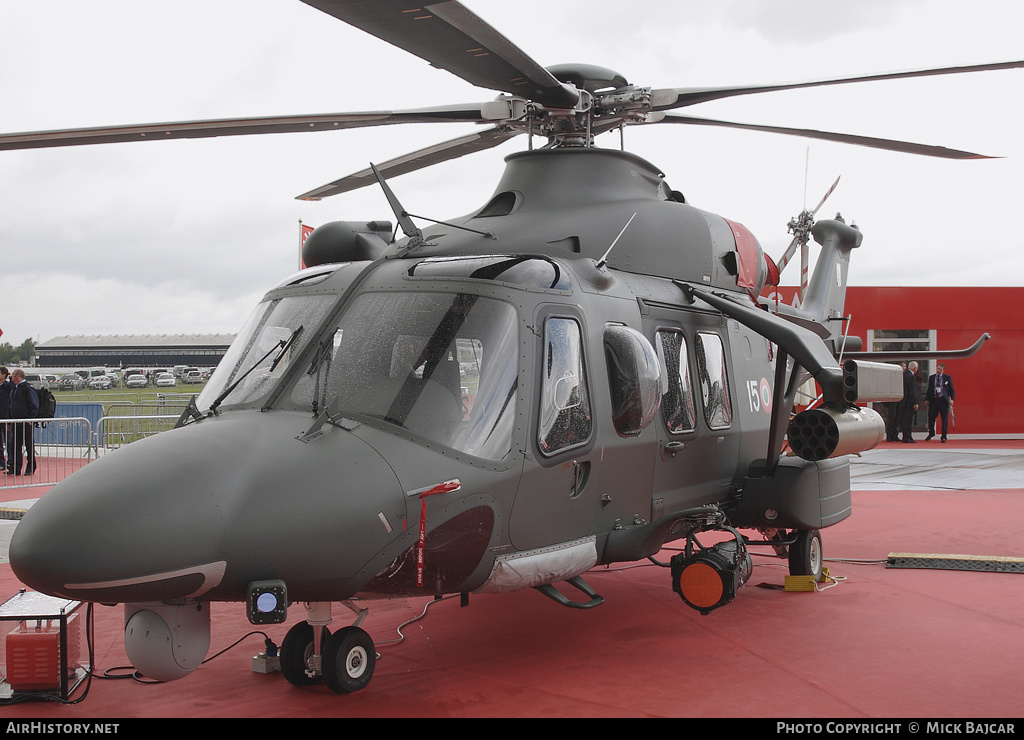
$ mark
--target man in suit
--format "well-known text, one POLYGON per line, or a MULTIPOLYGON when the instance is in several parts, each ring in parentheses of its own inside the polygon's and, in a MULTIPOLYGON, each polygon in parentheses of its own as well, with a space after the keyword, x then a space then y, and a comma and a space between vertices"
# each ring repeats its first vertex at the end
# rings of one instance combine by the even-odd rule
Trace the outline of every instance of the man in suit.
MULTIPOLYGON (((10 397, 13 386, 9 379, 9 369, 5 366, 0 366, 0 421, 5 420, 10 418, 10 397)), ((10 429, 10 424, 0 424, 0 467, 6 468, 5 450, 10 446, 8 440, 10 429)))
MULTIPOLYGON (((25 475, 32 475, 35 470, 35 459, 32 422, 13 424, 11 444, 7 452, 7 470, 9 474, 22 475, 23 449, 24 449, 25 475)), ((14 385, 10 397, 10 419, 33 419, 38 416, 39 408, 38 396, 34 388, 26 381, 24 370, 17 368, 11 373, 11 381, 14 385)))
POLYGON ((904 396, 901 403, 902 415, 901 421, 902 443, 914 443, 915 441, 912 436, 912 429, 921 400, 921 396, 916 373, 918 369, 918 363, 912 360, 904 371, 904 396))
POLYGON ((935 422, 937 416, 941 416, 941 442, 947 442, 947 424, 950 409, 954 403, 955 393, 950 376, 944 372, 945 366, 940 363, 936 367, 937 372, 929 377, 926 393, 926 403, 928 407, 928 433, 926 442, 935 436, 935 422))
MULTIPOLYGON (((886 441, 891 442, 897 442, 902 428, 902 400, 882 404, 886 413, 885 419, 886 437, 886 441)), ((898 363, 902 373, 906 373, 906 362, 898 363)))

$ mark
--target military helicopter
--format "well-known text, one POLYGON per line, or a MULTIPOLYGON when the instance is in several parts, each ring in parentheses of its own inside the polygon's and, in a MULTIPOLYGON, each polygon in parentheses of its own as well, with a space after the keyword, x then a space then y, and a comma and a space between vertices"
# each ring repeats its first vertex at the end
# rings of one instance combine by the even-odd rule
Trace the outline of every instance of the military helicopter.
MULTIPOLYGON (((756 87, 655 89, 633 85, 615 71, 583 63, 543 68, 458 1, 417 4, 407 0, 307 0, 307 4, 500 96, 490 102, 402 111, 161 124, 1 135, 0 150, 446 121, 479 123, 480 131, 369 168, 298 196, 317 199, 373 184, 383 189, 403 237, 389 221, 333 222, 313 231, 302 250, 306 269, 279 282, 256 307, 207 386, 171 431, 132 444, 85 467, 44 495, 18 525, 10 546, 11 567, 23 583, 46 594, 124 606, 126 651, 138 671, 157 680, 181 679, 200 665, 210 645, 210 601, 242 602, 252 624, 280 624, 301 613, 281 645, 282 673, 294 685, 322 682, 339 694, 367 687, 375 665, 375 644, 360 625, 373 598, 486 594, 533 588, 567 608, 588 609, 603 602, 583 578, 596 565, 654 558, 667 542, 685 543, 666 566, 670 584, 686 604, 706 614, 731 602, 751 573, 750 547, 763 546, 788 559, 791 573, 822 577, 822 531, 851 515, 848 454, 872 448, 885 434, 882 419, 864 403, 902 397, 901 372, 844 335, 843 307, 849 261, 863 234, 840 219, 805 219, 793 243, 813 237, 822 249, 800 307, 773 306, 760 293, 778 282, 778 267, 743 225, 691 206, 648 161, 623 151, 594 147, 595 137, 633 125, 661 123, 748 128, 932 156, 969 158, 981 155, 900 141, 700 119, 669 111, 727 97, 842 83, 1022 67, 1014 62, 756 87), (493 196, 466 216, 419 229, 388 179, 524 135, 531 146, 510 156, 493 196), (792 416, 796 389, 810 377, 821 390, 821 405, 792 416), (353 623, 332 631, 337 603, 354 613, 353 623)), ((977 345, 941 356, 970 356, 977 345)))

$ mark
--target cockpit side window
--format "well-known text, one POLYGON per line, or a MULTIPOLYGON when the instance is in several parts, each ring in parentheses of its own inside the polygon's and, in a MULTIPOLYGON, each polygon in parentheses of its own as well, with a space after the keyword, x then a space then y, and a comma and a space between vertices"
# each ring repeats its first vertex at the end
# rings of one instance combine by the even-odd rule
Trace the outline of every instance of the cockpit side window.
POLYGON ((545 323, 538 442, 541 453, 550 456, 562 450, 581 445, 588 441, 592 430, 592 419, 589 392, 583 355, 581 326, 572 318, 551 317, 545 323))
POLYGON ((724 429, 731 426, 732 413, 724 347, 721 337, 715 333, 699 332, 696 338, 696 355, 699 381, 701 388, 705 419, 710 429, 724 429))
POLYGON ((666 385, 662 400, 663 419, 669 432, 675 434, 695 431, 696 424, 695 404, 688 363, 688 349, 685 336, 681 331, 662 329, 656 333, 656 347, 666 385))

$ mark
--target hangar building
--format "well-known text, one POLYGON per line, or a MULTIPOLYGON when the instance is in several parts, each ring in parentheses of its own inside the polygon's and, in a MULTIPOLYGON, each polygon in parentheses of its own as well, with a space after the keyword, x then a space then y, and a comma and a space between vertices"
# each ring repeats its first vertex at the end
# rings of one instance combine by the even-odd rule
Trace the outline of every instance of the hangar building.
POLYGON ((56 368, 74 368, 95 366, 116 367, 152 367, 182 365, 201 367, 215 367, 223 357, 234 338, 235 334, 179 334, 175 335, 91 335, 55 337, 36 346, 36 363, 39 367, 56 368))

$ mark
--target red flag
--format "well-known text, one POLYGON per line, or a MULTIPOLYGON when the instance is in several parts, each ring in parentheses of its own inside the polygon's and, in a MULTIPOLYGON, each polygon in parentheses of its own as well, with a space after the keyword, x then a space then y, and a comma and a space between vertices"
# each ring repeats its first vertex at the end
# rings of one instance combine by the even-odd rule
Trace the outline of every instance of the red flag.
POLYGON ((305 269, 306 265, 302 259, 302 248, 306 240, 314 229, 314 227, 303 225, 300 219, 300 245, 299 255, 300 269, 305 269))

